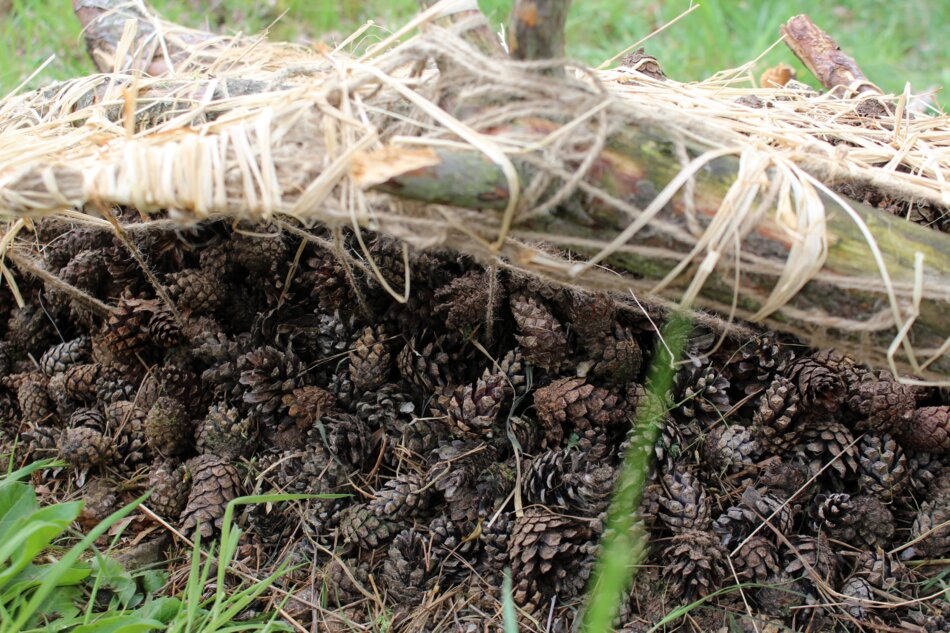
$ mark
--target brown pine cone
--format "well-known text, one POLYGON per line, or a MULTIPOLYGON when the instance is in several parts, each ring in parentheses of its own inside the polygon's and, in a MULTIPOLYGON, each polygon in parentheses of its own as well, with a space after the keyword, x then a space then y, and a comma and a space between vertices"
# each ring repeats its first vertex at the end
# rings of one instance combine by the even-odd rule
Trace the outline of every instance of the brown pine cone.
POLYGON ((771 384, 777 376, 782 375, 793 358, 793 353, 778 342, 774 333, 768 332, 755 336, 738 348, 725 369, 729 373, 731 385, 742 387, 742 395, 748 396, 763 390, 771 384))
POLYGON ((770 538, 774 538, 774 529, 785 535, 792 533, 794 521, 793 511, 783 499, 773 494, 763 494, 751 487, 744 491, 739 503, 726 509, 713 523, 713 531, 718 534, 724 547, 732 549, 753 533, 770 538), (766 520, 770 525, 763 526, 766 520))
POLYGON ((124 360, 133 359, 136 355, 144 352, 150 343, 148 325, 156 302, 152 300, 145 300, 123 297, 118 302, 113 312, 109 315, 103 335, 103 342, 114 357, 124 360))
POLYGON ((640 372, 643 356, 639 345, 631 329, 617 325, 611 333, 606 335, 590 348, 594 351, 595 364, 592 369, 594 374, 614 385, 624 385, 636 379, 640 372))
POLYGON ((55 345, 47 350, 40 359, 40 366, 44 374, 49 377, 66 371, 68 367, 88 361, 91 353, 89 336, 83 336, 55 345))
POLYGON ((147 415, 148 411, 129 401, 117 401, 106 405, 103 409, 108 429, 115 438, 115 446, 119 461, 124 467, 133 469, 150 460, 152 455, 148 445, 145 430, 147 415))
POLYGON ((778 574, 782 571, 779 563, 777 551, 773 541, 760 534, 746 541, 731 558, 736 574, 741 581, 764 583, 771 577, 778 574))
POLYGON ((856 543, 863 543, 873 549, 879 547, 890 548, 897 529, 895 517, 889 508, 878 497, 863 495, 851 498, 854 504, 855 524, 857 535, 856 543))
POLYGON ((845 384, 839 372, 821 360, 817 354, 796 359, 790 363, 785 373, 785 377, 795 384, 801 397, 801 409, 806 415, 818 416, 834 413, 838 411, 845 397, 845 384))
POLYGON ((712 366, 700 366, 698 367, 685 367, 674 377, 675 401, 684 403, 675 411, 687 420, 697 420, 702 427, 721 421, 730 408, 729 392, 729 382, 722 372, 712 366))
POLYGON ((850 495, 843 493, 834 493, 828 494, 822 493, 816 495, 810 508, 809 513, 812 529, 816 531, 823 530, 833 538, 847 542, 851 541, 856 536, 856 506, 850 495))
POLYGON ((753 418, 753 429, 763 447, 776 454, 784 453, 793 447, 800 438, 802 427, 797 420, 798 408, 800 397, 794 383, 783 376, 778 376, 768 387, 761 397, 753 418))
POLYGON ((496 283, 493 297, 490 291, 490 278, 487 272, 480 270, 474 270, 454 279, 448 284, 436 290, 434 297, 436 302, 435 309, 436 314, 444 315, 446 327, 457 329, 472 328, 485 322, 486 318, 493 318, 504 299, 505 289, 501 283, 496 283))
POLYGON ((527 391, 528 387, 527 370, 527 366, 522 352, 519 347, 511 350, 499 361, 498 368, 507 378, 508 386, 513 390, 515 397, 523 396, 527 391))
POLYGON ((299 428, 305 431, 324 415, 333 409, 335 402, 335 396, 327 390, 314 386, 302 386, 283 396, 283 402, 288 414, 294 421, 299 428))
POLYGON ((167 305, 157 302, 153 309, 150 320, 148 324, 148 331, 150 339, 159 347, 166 349, 170 349, 180 344, 183 338, 181 326, 171 309, 167 305))
POLYGON ((596 547, 594 531, 588 522, 552 513, 542 507, 526 507, 523 516, 516 520, 509 539, 509 560, 513 575, 513 596, 515 603, 530 613, 544 613, 552 598, 556 597, 559 603, 566 603, 584 590, 596 547))
POLYGON ((386 335, 380 328, 366 327, 355 343, 349 354, 349 374, 354 386, 358 392, 362 392, 374 390, 388 381, 391 368, 391 357, 386 335))
POLYGON ((912 423, 900 432, 898 439, 903 447, 908 449, 938 453, 950 453, 950 405, 923 407, 915 410, 912 423))
POLYGON ((50 399, 48 393, 48 379, 39 372, 22 375, 17 391, 17 401, 23 419, 26 423, 35 425, 55 422, 54 404, 50 399))
POLYGON ((104 436, 101 431, 91 427, 79 426, 66 429, 59 440, 59 455, 66 462, 76 468, 82 469, 95 467, 109 462, 115 457, 111 439, 104 436))
POLYGON ((418 339, 414 336, 399 354, 397 363, 401 374, 406 381, 424 390, 428 394, 437 391, 455 381, 454 370, 451 356, 444 350, 447 342, 442 336, 432 340, 418 339))
POLYGON ((192 484, 185 507, 181 514, 180 520, 182 532, 189 536, 200 534, 202 539, 207 539, 223 527, 223 520, 228 502, 240 495, 241 483, 239 474, 233 465, 218 456, 211 454, 205 454, 193 458, 186 462, 185 467, 189 473, 192 484))
POLYGON ((96 389, 97 382, 102 369, 101 365, 97 363, 90 364, 80 364, 70 366, 65 372, 65 391, 68 396, 80 402, 94 402, 97 396, 96 389))
POLYGON ((439 573, 440 579, 445 586, 456 586, 467 577, 479 559, 480 540, 474 537, 479 535, 477 524, 466 522, 454 522, 444 516, 438 516, 429 523, 428 541, 431 559, 430 567, 439 573))
POLYGON ((238 410, 223 403, 219 403, 211 406, 203 420, 198 423, 195 433, 197 452, 204 454, 215 454, 225 460, 233 461, 241 457, 250 457, 257 447, 258 436, 256 423, 252 418, 243 416, 238 410))
POLYGON ((949 471, 945 469, 939 474, 926 499, 921 505, 914 519, 910 534, 910 540, 915 540, 920 537, 924 537, 902 553, 902 557, 907 558, 915 557, 920 558, 941 558, 950 552, 950 484, 949 471))
POLYGON ((447 417, 449 422, 460 431, 463 436, 472 438, 483 437, 491 437, 495 431, 495 424, 503 403, 511 393, 505 376, 501 374, 492 374, 486 369, 485 373, 473 384, 448 390, 438 398, 433 408, 435 417, 442 415, 447 417))
POLYGON ((660 509, 659 516, 670 530, 675 534, 679 534, 692 531, 704 531, 710 526, 710 505, 703 483, 687 470, 677 468, 664 475, 662 481, 663 493, 659 498, 660 509))
POLYGON ((243 402, 251 406, 251 410, 260 417, 261 424, 266 427, 276 427, 286 412, 283 402, 283 396, 304 385, 307 380, 306 366, 293 352, 283 352, 268 345, 254 350, 240 357, 237 362, 237 369, 240 373, 239 385, 236 393, 242 396, 243 402))
POLYGON ((401 431, 397 431, 391 434, 391 449, 388 454, 388 461, 394 465, 402 461, 417 463, 439 446, 448 438, 449 430, 442 421, 428 418, 417 418, 405 425, 401 431))
POLYGON ((878 547, 876 550, 866 550, 859 553, 855 562, 855 568, 854 575, 862 578, 875 588, 888 593, 895 592, 903 593, 907 591, 908 587, 913 581, 913 574, 900 559, 878 547))
POLYGON ((510 298, 510 307, 520 334, 516 336, 526 360, 546 370, 556 371, 566 359, 571 350, 563 327, 537 296, 519 293, 510 298))
POLYGON ((755 464, 760 456, 763 449, 751 428, 738 425, 732 425, 727 427, 721 426, 715 427, 706 437, 703 447, 703 455, 713 470, 719 472, 738 472, 755 464))
POLYGON ((83 507, 77 521, 85 530, 91 530, 104 520, 111 514, 118 509, 118 499, 114 485, 101 478, 96 478, 86 484, 82 497, 83 507))
POLYGON ((59 340, 53 327, 50 317, 41 307, 28 304, 23 307, 13 309, 7 322, 6 340, 10 346, 10 350, 14 357, 24 357, 29 353, 34 353, 38 350, 45 350, 59 340))
POLYGON ((360 470, 371 458, 375 459, 377 454, 375 440, 365 423, 357 416, 350 414, 336 414, 329 416, 324 416, 321 420, 322 430, 314 428, 310 435, 321 434, 325 435, 324 444, 335 459, 343 463, 347 467, 354 470, 360 470))
POLYGON ((869 602, 875 599, 875 595, 871 586, 865 578, 858 576, 852 576, 841 587, 840 592, 845 598, 842 608, 853 618, 860 621, 864 621, 868 619, 869 615, 869 602))
POLYGON ((205 408, 201 405, 205 395, 198 376, 190 370, 171 363, 166 363, 157 370, 154 375, 159 384, 161 394, 175 399, 181 403, 189 413, 199 414, 205 408))
POLYGON ((595 516, 605 509, 609 502, 614 480, 614 469, 607 465, 590 460, 589 454, 580 450, 547 450, 533 459, 524 471, 523 480, 523 497, 530 503, 536 503, 549 507, 558 507, 570 510, 570 513, 585 516, 595 516))
POLYGON ((816 536, 800 535, 793 535, 788 539, 792 548, 785 550, 783 558, 784 572, 791 578, 800 580, 809 586, 814 585, 815 580, 812 574, 816 574, 822 580, 832 585, 836 584, 840 562, 826 534, 820 533, 816 536))
POLYGON ((916 395, 914 389, 895 381, 889 372, 868 372, 863 373, 860 378, 849 385, 847 404, 856 417, 854 425, 855 430, 894 434, 902 432, 911 425, 916 405, 916 395))
POLYGON ((866 433, 858 443, 859 463, 859 471, 858 486, 863 493, 876 496, 885 502, 891 502, 904 490, 909 482, 910 473, 904 451, 892 436, 885 434, 866 433))
POLYGON ((310 298, 318 303, 323 310, 330 312, 337 310, 343 310, 352 311, 356 300, 356 295, 347 277, 344 267, 331 252, 322 252, 317 256, 306 261, 307 267, 302 276, 303 287, 310 289, 310 298))
POLYGON ((480 547, 478 560, 475 566, 476 571, 491 585, 494 579, 501 579, 505 569, 509 565, 508 554, 511 532, 515 522, 515 518, 512 513, 506 513, 499 514, 495 522, 487 521, 482 524, 479 536, 480 547))
POLYGON ((403 526, 428 508, 432 493, 432 487, 427 479, 410 472, 389 480, 377 491, 369 502, 350 506, 341 519, 341 534, 345 541, 356 544, 365 549, 373 549, 384 543, 394 536, 403 526))
POLYGON ((664 562, 664 576, 671 584, 671 590, 676 597, 690 601, 694 599, 704 597, 717 590, 728 574, 727 555, 720 542, 713 534, 703 531, 687 531, 675 535, 659 556, 664 562))
POLYGON ((534 392, 534 403, 550 445, 554 446, 575 429, 585 430, 593 427, 606 428, 624 424, 629 421, 628 412, 617 396, 603 389, 587 383, 584 378, 567 378, 557 379, 549 385, 534 392))
POLYGON ((176 399, 163 396, 158 398, 148 412, 145 423, 145 435, 149 446, 155 453, 164 457, 178 456, 189 448, 193 435, 193 427, 185 409, 176 399))
POLYGON ((227 292, 227 287, 221 277, 210 270, 202 270, 193 269, 171 273, 167 279, 167 291, 180 311, 184 312, 188 311, 201 314, 212 312, 222 304, 227 292))
POLYGON ((800 442, 795 449, 796 456, 809 467, 811 477, 829 464, 831 465, 822 473, 832 480, 843 480, 855 474, 858 470, 857 451, 852 434, 844 425, 833 421, 818 421, 808 424, 802 433, 800 442))
POLYGON ((220 254, 214 252, 215 258, 201 261, 202 269, 214 270, 220 274, 226 273, 228 263, 232 262, 257 275, 273 277, 288 260, 289 243, 284 236, 275 225, 260 224, 262 225, 246 227, 252 234, 245 235, 238 231, 231 234, 228 257, 222 261, 221 256, 228 250, 223 248, 220 254))
POLYGON ((95 391, 98 401, 104 404, 122 400, 134 400, 137 395, 137 387, 129 379, 137 380, 137 373, 130 368, 119 369, 114 367, 110 367, 99 372, 96 382, 95 391))
POLYGON ((431 557, 427 541, 422 535, 413 528, 409 528, 396 535, 389 547, 379 576, 387 597, 391 597, 401 607, 412 607, 421 602, 423 596, 433 583, 437 568, 431 557))
POLYGON ((596 345, 613 332, 617 322, 617 304, 607 293, 603 292, 594 293, 579 292, 572 294, 568 309, 568 316, 571 326, 586 345, 596 345))

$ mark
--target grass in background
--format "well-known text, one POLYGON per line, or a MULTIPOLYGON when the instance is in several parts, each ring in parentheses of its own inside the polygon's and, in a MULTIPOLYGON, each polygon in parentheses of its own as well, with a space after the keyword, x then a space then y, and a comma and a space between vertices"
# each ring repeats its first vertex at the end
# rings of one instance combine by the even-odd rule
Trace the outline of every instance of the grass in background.
MULTIPOLYGON (((778 38, 778 27, 790 17, 805 10, 855 58, 871 79, 888 91, 900 92, 909 80, 916 91, 950 85, 950 48, 945 45, 950 32, 950 3, 930 0, 906 0, 900 4, 884 0, 846 0, 803 3, 793 0, 707 0, 688 18, 647 42, 648 51, 657 57, 669 76, 681 81, 697 80, 754 59, 778 38)), ((388 30, 399 25, 415 12, 416 0, 151 0, 151 4, 167 18, 193 26, 231 32, 255 33, 275 22, 271 38, 295 41, 338 40, 370 18, 388 30)), ((58 57, 30 86, 91 72, 69 0, 0 0, 0 90, 6 94, 53 53, 58 57)), ((569 56, 596 65, 669 21, 692 4, 689 0, 575 0, 568 21, 569 56)), ((779 46, 761 61, 757 73, 780 61, 796 65, 803 80, 814 81, 785 47, 779 46)), ((494 26, 504 23, 512 0, 480 0, 480 4, 494 26)))

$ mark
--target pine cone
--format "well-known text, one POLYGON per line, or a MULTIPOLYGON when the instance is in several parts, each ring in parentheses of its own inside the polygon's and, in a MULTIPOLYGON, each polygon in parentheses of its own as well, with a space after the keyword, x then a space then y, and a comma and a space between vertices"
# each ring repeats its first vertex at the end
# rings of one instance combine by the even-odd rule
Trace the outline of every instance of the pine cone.
POLYGON ((448 429, 445 424, 440 421, 427 418, 418 418, 407 424, 400 432, 398 431, 392 435, 392 446, 389 456, 390 463, 394 465, 403 460, 414 462, 420 461, 446 440, 448 436, 448 429))
POLYGON ((155 372, 155 377, 159 384, 161 394, 175 399, 181 403, 190 414, 199 414, 207 405, 203 404, 205 393, 201 386, 198 376, 190 370, 171 363, 166 363, 155 372))
POLYGON ((846 597, 842 608, 853 618, 860 621, 867 620, 869 606, 867 603, 875 599, 872 587, 867 580, 859 576, 852 576, 841 586, 840 593, 846 597))
POLYGON ((736 574, 740 581, 763 583, 781 572, 777 551, 775 546, 771 540, 760 534, 752 537, 745 542, 731 558, 736 574))
POLYGON ((486 370, 482 377, 473 384, 455 388, 438 398, 434 413, 437 416, 444 413, 452 424, 466 437, 492 436, 495 430, 495 424, 503 402, 510 393, 505 375, 493 374, 486 370))
POLYGON ((502 513, 492 522, 483 522, 479 538, 480 545, 478 561, 475 566, 476 572, 481 576, 491 585, 495 586, 493 580, 502 578, 503 572, 509 563, 508 554, 511 532, 515 522, 514 513, 502 513))
POLYGON ((454 441, 440 445, 429 457, 429 470, 426 476, 429 481, 434 482, 435 489, 443 494, 448 507, 448 515, 454 520, 477 520, 495 509, 499 494, 504 498, 511 489, 510 481, 505 481, 495 469, 499 468, 497 451, 490 445, 474 442, 454 441))
POLYGON ((704 443, 704 455, 711 468, 718 472, 738 472, 755 464, 762 451, 761 447, 751 428, 737 425, 727 427, 719 426, 715 428, 708 434, 704 443))
POLYGON ((515 397, 519 397, 524 395, 528 389, 527 366, 520 348, 514 348, 508 352, 499 362, 499 370, 506 375, 509 387, 512 389, 515 397))
POLYGON ((243 397, 243 402, 249 405, 254 414, 259 416, 263 426, 276 427, 286 412, 282 397, 306 383, 306 366, 291 352, 282 352, 272 347, 266 346, 254 350, 240 357, 237 362, 237 369, 240 373, 238 393, 243 397))
POLYGON ((84 335, 66 342, 55 345, 47 350, 40 359, 40 366, 44 374, 49 377, 66 371, 69 366, 87 362, 90 357, 90 339, 84 335))
POLYGON ((392 383, 388 383, 373 391, 364 393, 356 404, 355 409, 357 415, 371 430, 382 429, 388 433, 394 435, 401 432, 415 417, 415 406, 410 396, 402 391, 399 385, 392 383))
POLYGON ((151 452, 148 445, 145 431, 147 415, 147 411, 129 401, 116 401, 105 406, 103 410, 108 428, 115 439, 115 446, 120 462, 127 468, 134 469, 151 459, 151 452))
POLYGON ((115 368, 108 368, 99 372, 95 387, 95 393, 98 400, 104 404, 124 400, 135 400, 138 391, 137 386, 128 381, 127 377, 135 377, 132 371, 126 370, 121 371, 115 368))
POLYGON ((584 378, 560 378, 546 387, 537 390, 534 395, 534 403, 551 446, 558 444, 575 429, 605 428, 623 424, 629 421, 628 413, 620 403, 618 397, 603 389, 587 383, 584 378))
POLYGON ((413 337, 400 353, 398 359, 399 370, 405 380, 429 393, 436 391, 455 381, 454 370, 451 364, 451 357, 444 349, 445 339, 440 337, 427 342, 413 337))
POLYGON ((182 341, 183 335, 181 327, 177 319, 172 311, 167 305, 161 304, 156 304, 151 315, 151 318, 148 324, 148 332, 151 339, 156 345, 164 349, 169 349, 179 345, 182 341))
POLYGON ((17 389, 17 400, 24 422, 34 425, 55 423, 54 405, 48 394, 48 379, 39 373, 35 372, 23 376, 17 389))
POLYGON ((913 557, 939 559, 950 553, 950 494, 941 487, 934 487, 926 500, 922 503, 914 519, 910 534, 909 541, 924 537, 902 553, 902 557, 909 558, 913 557))
POLYGON ((866 550, 859 553, 855 562, 855 568, 854 575, 867 581, 872 587, 888 593, 903 593, 913 581, 913 574, 899 559, 879 548, 874 551, 866 550))
POLYGON ((76 468, 82 469, 95 467, 110 462, 114 457, 113 447, 110 439, 104 436, 102 432, 94 428, 83 426, 76 426, 64 431, 59 441, 59 454, 64 461, 76 468))
POLYGON ((196 427, 196 447, 199 453, 217 455, 225 460, 232 461, 242 457, 248 457, 253 454, 257 446, 258 435, 256 425, 252 418, 245 417, 235 408, 220 403, 211 406, 205 418, 196 427))
POLYGON ((7 323, 6 340, 10 347, 10 351, 15 358, 25 357, 29 353, 46 349, 59 340, 53 327, 50 317, 41 307, 28 304, 24 307, 13 309, 7 323))
POLYGON ((577 332, 579 337, 587 346, 596 345, 613 332, 617 322, 617 304, 606 292, 595 293, 577 292, 571 296, 568 311, 568 316, 572 328, 577 332))
POLYGON ((509 560, 513 575, 513 596, 515 603, 530 613, 545 613, 547 606, 555 596, 562 605, 578 595, 584 590, 596 546, 593 541, 595 534, 586 522, 551 513, 543 508, 530 507, 525 509, 523 516, 516 520, 509 539, 509 560))
POLYGON ((847 542, 851 541, 856 536, 856 528, 855 524, 857 519, 855 515, 856 508, 851 496, 845 493, 836 493, 826 494, 822 493, 815 496, 809 513, 812 529, 816 531, 823 530, 833 538, 847 542))
POLYGON ((803 431, 800 442, 795 449, 796 456, 810 468, 810 476, 814 475, 827 465, 831 464, 824 472, 825 477, 830 477, 836 487, 840 486, 839 480, 844 480, 854 475, 858 471, 857 452, 851 432, 842 424, 832 421, 811 422, 803 431))
POLYGON ((349 354, 349 369, 350 377, 357 391, 362 392, 374 390, 388 381, 391 368, 391 356, 389 351, 385 333, 379 328, 366 327, 355 343, 353 349, 349 354))
POLYGON ((848 406, 857 418, 854 425, 855 430, 894 434, 903 432, 911 426, 916 406, 916 397, 914 389, 895 381, 888 372, 865 372, 860 379, 849 385, 848 406))
MULTIPOLYGON (((326 446, 331 455, 349 468, 359 471, 370 458, 375 458, 376 454, 373 438, 368 428, 359 417, 349 414, 338 414, 331 416, 324 416, 321 420, 326 446)), ((320 433, 320 430, 315 430, 314 434, 320 433)))
POLYGON ((446 326, 453 329, 462 329, 471 328, 485 322, 487 318, 493 318, 504 299, 504 287, 497 282, 492 295, 489 273, 479 270, 473 270, 452 280, 449 284, 436 290, 434 297, 436 302, 435 309, 436 314, 444 315, 446 326))
POLYGON ((898 438, 904 448, 922 451, 941 453, 950 453, 950 404, 945 406, 925 407, 915 410, 912 423, 901 431, 898 438))
MULTIPOLYGON (((255 275, 273 278, 287 261, 289 252, 289 244, 277 226, 263 224, 247 228, 255 234, 245 235, 236 231, 232 233, 229 245, 228 261, 239 265, 255 275)), ((222 274, 227 271, 227 263, 221 260, 219 254, 215 261, 202 261, 202 269, 214 269, 222 274)), ((221 255, 225 254, 226 250, 222 248, 221 255)))
POLYGON ((211 270, 202 270, 193 269, 172 273, 168 276, 166 289, 180 311, 184 312, 188 311, 200 314, 212 312, 221 305, 226 295, 227 287, 220 276, 211 270))
POLYGON ((669 545, 662 551, 661 558, 664 562, 664 577, 670 581, 673 595, 688 601, 706 596, 716 590, 727 576, 726 553, 719 541, 714 535, 704 531, 685 531, 672 537, 669 545))
POLYGON ((409 528, 397 534, 390 545, 380 573, 380 579, 388 597, 392 597, 394 603, 402 608, 416 606, 422 599, 423 595, 430 587, 434 580, 434 572, 426 541, 414 528, 409 528))
POLYGON ((742 387, 741 395, 748 396, 763 390, 773 383, 774 379, 784 373, 793 358, 793 353, 778 342, 774 333, 767 332, 755 336, 740 347, 727 366, 731 384, 742 387))
POLYGON ((181 514, 180 520, 182 532, 189 536, 200 535, 202 539, 207 539, 223 527, 223 520, 228 503, 240 495, 241 482, 239 473, 229 462, 213 454, 204 454, 191 459, 184 465, 189 472, 192 484, 185 507, 181 514))
POLYGON ((96 385, 102 369, 98 363, 92 364, 82 364, 70 366, 65 372, 65 391, 68 396, 80 402, 94 402, 97 396, 96 391, 96 385))
POLYGON ((643 356, 639 345, 631 329, 617 325, 614 329, 612 334, 607 335, 591 348, 593 357, 597 360, 592 369, 594 375, 598 376, 614 385, 624 385, 636 379, 640 372, 643 356))
POLYGON ((812 572, 822 580, 832 585, 836 583, 840 564, 838 556, 834 551, 830 542, 825 534, 819 532, 818 536, 792 535, 789 540, 792 547, 786 551, 783 559, 784 571, 790 578, 797 579, 809 586, 813 586, 815 582, 812 572))
POLYGON ((678 534, 694 531, 705 531, 710 525, 710 505, 702 482, 689 471, 677 468, 664 475, 662 482, 663 492, 659 499, 660 508, 659 517, 674 534, 678 534))
POLYGON ((732 549, 754 532, 767 538, 773 538, 773 528, 783 534, 788 535, 792 531, 794 515, 788 504, 782 499, 772 494, 761 494, 754 488, 747 488, 743 493, 739 504, 727 508, 713 523, 713 530, 720 538, 724 547, 732 549), (767 520, 769 525, 763 526, 767 520))
POLYGON ((588 454, 575 450, 548 450, 535 457, 525 469, 523 491, 525 499, 530 503, 536 503, 550 507, 558 507, 570 510, 570 514, 578 514, 584 516, 595 516, 605 509, 609 501, 614 479, 614 470, 610 466, 590 461, 588 454))
POLYGON ((806 414, 816 416, 836 413, 840 407, 845 393, 845 384, 836 369, 823 362, 818 354, 796 359, 790 363, 784 375, 796 386, 801 398, 801 409, 806 414))
POLYGON ((155 303, 154 301, 123 297, 117 304, 114 311, 109 315, 103 335, 103 341, 113 356, 121 360, 132 359, 138 354, 144 353, 150 342, 148 326, 155 303))
POLYGON ((678 373, 675 378, 675 384, 676 401, 683 403, 676 411, 687 420, 695 419, 704 427, 721 420, 730 408, 729 393, 729 382, 722 372, 711 366, 701 366, 697 368, 685 368, 678 373))
POLYGON ((287 407, 287 413, 301 429, 307 430, 325 414, 333 409, 335 402, 335 396, 327 390, 314 386, 303 386, 283 396, 283 405, 287 407))
POLYGON ((193 434, 193 427, 185 409, 177 399, 161 396, 149 410, 145 422, 145 435, 149 446, 155 453, 164 457, 178 456, 189 448, 193 434))
POLYGON ((567 337, 561 325, 540 299, 534 296, 519 293, 510 297, 510 306, 520 334, 515 336, 523 351, 526 360, 546 370, 556 371, 565 360, 570 352, 567 337))
POLYGON ((341 520, 341 531, 344 541, 355 544, 365 549, 373 549, 383 544, 400 531, 402 526, 427 509, 431 498, 431 487, 428 480, 413 473, 406 473, 385 483, 368 503, 353 505, 346 509, 341 520))
POLYGON ((307 260, 307 269, 303 274, 302 284, 310 290, 310 298, 316 301, 324 311, 331 312, 338 310, 351 310, 356 302, 356 295, 347 277, 344 267, 332 253, 323 252, 318 256, 307 260))
POLYGON ((780 375, 769 386, 761 397, 753 419, 753 429, 763 447, 776 454, 784 453, 793 447, 798 441, 801 435, 802 427, 797 421, 798 407, 800 398, 797 389, 791 381, 780 375))
POLYGON ((894 438, 888 434, 878 435, 867 432, 858 443, 859 463, 859 473, 858 486, 864 494, 875 495, 885 502, 892 502, 908 485, 910 472, 907 467, 907 459, 902 448, 898 445, 894 438))
POLYGON ((83 507, 77 521, 85 530, 91 530, 104 520, 118 508, 118 500, 115 487, 102 478, 96 478, 86 484, 83 496, 83 507))
POLYGON ((462 523, 454 522, 443 516, 438 516, 429 523, 429 548, 431 559, 429 568, 436 572, 443 586, 455 586, 465 579, 478 561, 480 540, 474 537, 479 533, 473 523, 462 523))

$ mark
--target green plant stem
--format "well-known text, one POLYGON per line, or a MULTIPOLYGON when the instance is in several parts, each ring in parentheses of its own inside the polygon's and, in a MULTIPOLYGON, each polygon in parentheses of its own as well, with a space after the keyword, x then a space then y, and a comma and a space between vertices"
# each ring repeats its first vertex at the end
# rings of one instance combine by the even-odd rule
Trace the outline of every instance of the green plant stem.
POLYGON ((654 447, 666 414, 666 395, 670 389, 675 371, 675 362, 681 355, 692 321, 685 313, 673 313, 663 328, 656 354, 648 372, 648 395, 636 414, 635 431, 627 451, 608 514, 607 524, 592 578, 582 629, 586 633, 605 633, 612 630, 612 622, 639 566, 645 557, 648 543, 648 533, 638 511, 654 453, 654 447))

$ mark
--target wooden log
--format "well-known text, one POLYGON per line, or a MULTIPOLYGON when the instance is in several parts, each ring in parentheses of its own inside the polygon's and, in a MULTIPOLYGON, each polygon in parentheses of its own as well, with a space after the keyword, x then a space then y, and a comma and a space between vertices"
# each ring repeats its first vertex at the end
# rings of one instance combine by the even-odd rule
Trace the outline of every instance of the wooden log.
MULTIPOLYGON (((845 347, 867 361, 883 366, 896 330, 887 313, 887 299, 869 244, 844 208, 826 197, 828 252, 823 268, 787 305, 764 320, 765 325, 800 336, 813 343, 845 347)), ((393 148, 359 158, 353 176, 366 187, 414 200, 481 210, 502 210, 508 202, 508 181, 499 167, 479 153, 453 149, 414 147, 408 150, 393 148)), ((923 254, 921 310, 911 331, 911 341, 924 359, 926 350, 935 351, 950 338, 950 236, 911 223, 854 201, 847 201, 874 236, 904 309, 909 307, 915 281, 915 253, 923 254)), ((590 171, 586 182, 615 197, 643 208, 682 170, 674 145, 663 131, 628 127, 613 135, 590 171)), ((608 200, 587 194, 576 203, 515 223, 515 234, 520 231, 548 237, 558 245, 590 256, 593 242, 609 242, 631 223, 631 217, 608 200)), ((787 233, 769 214, 743 242, 742 252, 756 256, 771 270, 742 273, 736 314, 746 319, 758 312, 769 296, 792 245, 787 233)), ((686 255, 686 245, 675 237, 676 231, 651 231, 647 229, 605 261, 613 267, 647 279, 662 280, 686 255), (663 250, 671 256, 657 256, 663 250)), ((738 159, 721 156, 695 176, 693 201, 695 215, 706 224, 715 214, 738 172, 738 159)), ((734 274, 727 253, 698 295, 699 305, 728 312, 734 296, 734 274)), ((903 370, 943 381, 950 377, 950 356, 946 355, 925 368, 918 368, 899 353, 896 364, 903 370)), ((679 193, 655 220, 685 231, 686 201, 679 193)), ((512 128, 494 130, 498 134, 515 134, 523 138, 528 129, 543 135, 557 128, 554 122, 536 120, 513 123, 512 128)), ((693 264, 662 292, 668 298, 679 299, 698 266, 693 264)), ((529 157, 512 155, 524 183, 530 180, 537 170, 529 157)))
POLYGON ((847 55, 833 39, 816 25, 806 14, 791 17, 780 29, 786 44, 792 51, 815 76, 826 89, 849 88, 860 94, 882 94, 881 90, 868 80, 853 58, 847 55))
MULTIPOLYGON (((565 26, 570 0, 517 0, 512 10, 508 28, 508 47, 510 56, 517 60, 535 61, 564 58, 565 52, 565 26)), ((563 74, 563 67, 553 67, 544 71, 550 74, 563 74)))

